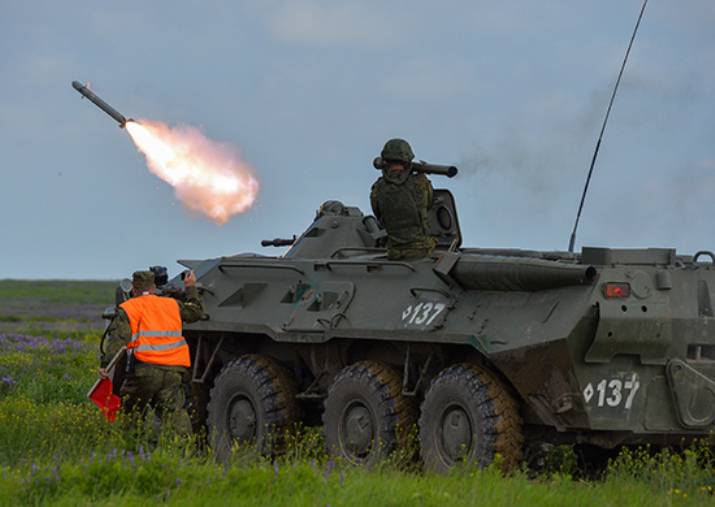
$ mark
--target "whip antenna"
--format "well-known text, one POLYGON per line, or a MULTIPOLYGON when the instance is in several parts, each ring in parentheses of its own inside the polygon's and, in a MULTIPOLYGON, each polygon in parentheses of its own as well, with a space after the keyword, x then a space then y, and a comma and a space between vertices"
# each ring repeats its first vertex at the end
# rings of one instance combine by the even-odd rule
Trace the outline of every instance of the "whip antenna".
POLYGON ((583 207, 598 154, 609 117, 628 58, 640 24, 647 4, 648 0, 644 0, 636 23, 625 54, 610 100, 600 132, 595 148, 580 201, 572 233, 570 238, 568 251, 573 252, 576 238, 576 234, 583 207))

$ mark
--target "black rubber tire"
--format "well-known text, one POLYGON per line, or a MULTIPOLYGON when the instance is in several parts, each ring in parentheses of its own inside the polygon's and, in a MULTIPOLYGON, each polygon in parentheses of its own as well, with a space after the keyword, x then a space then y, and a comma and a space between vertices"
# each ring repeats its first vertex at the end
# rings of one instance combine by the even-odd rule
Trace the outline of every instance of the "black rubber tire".
POLYGON ((491 372, 474 364, 464 363, 447 367, 433 380, 422 404, 419 422, 419 434, 422 459, 426 470, 443 473, 461 463, 484 467, 494 462, 497 452, 501 457, 500 463, 503 471, 513 470, 522 461, 523 436, 518 404, 498 378, 491 372))
POLYGON ((294 380, 288 371, 271 358, 258 355, 244 355, 226 365, 215 379, 207 409, 208 415, 207 422, 210 442, 218 459, 223 460, 228 458, 235 443, 255 444, 256 448, 263 454, 270 455, 280 450, 281 438, 299 418, 299 408, 296 398, 297 388, 294 380))
POLYGON ((343 459, 351 464, 371 466, 384 459, 397 449, 405 447, 406 455, 410 454, 406 447, 409 441, 409 435, 415 423, 416 412, 414 402, 402 394, 401 376, 391 367, 378 361, 360 361, 341 370, 330 387, 325 403, 323 420, 326 448, 332 456, 343 459))

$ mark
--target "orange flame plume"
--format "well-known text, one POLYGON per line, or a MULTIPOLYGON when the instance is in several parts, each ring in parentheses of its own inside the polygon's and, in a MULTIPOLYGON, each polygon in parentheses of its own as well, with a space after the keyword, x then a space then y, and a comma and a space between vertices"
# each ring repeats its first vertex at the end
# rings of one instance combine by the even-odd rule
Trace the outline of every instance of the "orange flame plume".
POLYGON ((136 146, 146 158, 149 169, 157 176, 175 188, 175 193, 181 202, 190 209, 200 212, 219 224, 225 224, 233 214, 245 212, 255 203, 259 189, 259 185, 250 166, 242 160, 232 147, 209 140, 196 128, 185 126, 177 128, 171 128, 162 123, 142 120, 126 122, 126 129, 136 146))

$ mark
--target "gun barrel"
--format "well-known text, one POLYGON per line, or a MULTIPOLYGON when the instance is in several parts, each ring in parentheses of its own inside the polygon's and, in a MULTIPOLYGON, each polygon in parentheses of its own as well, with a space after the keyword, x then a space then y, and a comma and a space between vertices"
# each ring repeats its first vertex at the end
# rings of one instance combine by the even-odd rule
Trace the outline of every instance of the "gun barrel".
POLYGON ((294 244, 297 238, 293 237, 292 239, 288 239, 278 238, 271 240, 261 240, 261 246, 265 247, 272 246, 278 247, 285 246, 290 246, 294 244))
POLYGON ((120 124, 118 125, 123 128, 127 122, 127 118, 99 97, 86 86, 74 80, 72 83, 73 88, 77 90, 82 96, 88 99, 120 124))
MULTIPOLYGON (((412 170, 416 172, 427 174, 433 174, 447 176, 448 178, 452 178, 458 174, 458 169, 456 166, 432 164, 423 161, 412 162, 412 170)), ((381 157, 376 157, 373 162, 374 167, 379 170, 383 170, 385 167, 385 163, 381 157)))

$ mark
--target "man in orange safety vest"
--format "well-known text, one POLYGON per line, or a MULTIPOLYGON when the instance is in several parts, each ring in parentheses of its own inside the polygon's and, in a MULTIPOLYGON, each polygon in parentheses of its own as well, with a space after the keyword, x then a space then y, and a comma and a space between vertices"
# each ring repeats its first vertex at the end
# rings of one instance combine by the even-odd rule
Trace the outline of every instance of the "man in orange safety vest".
POLYGON ((182 300, 157 295, 153 271, 138 271, 133 274, 131 298, 119 305, 117 312, 107 331, 107 339, 101 366, 105 365, 125 345, 129 353, 127 374, 120 390, 123 411, 143 415, 149 406, 156 411, 163 427, 170 427, 180 434, 188 434, 191 430, 190 418, 184 407, 184 394, 182 383, 191 365, 188 345, 182 333, 182 322, 193 322, 201 318, 203 311, 201 300, 195 285, 196 277, 192 271, 188 272, 184 280, 186 290, 182 300))

